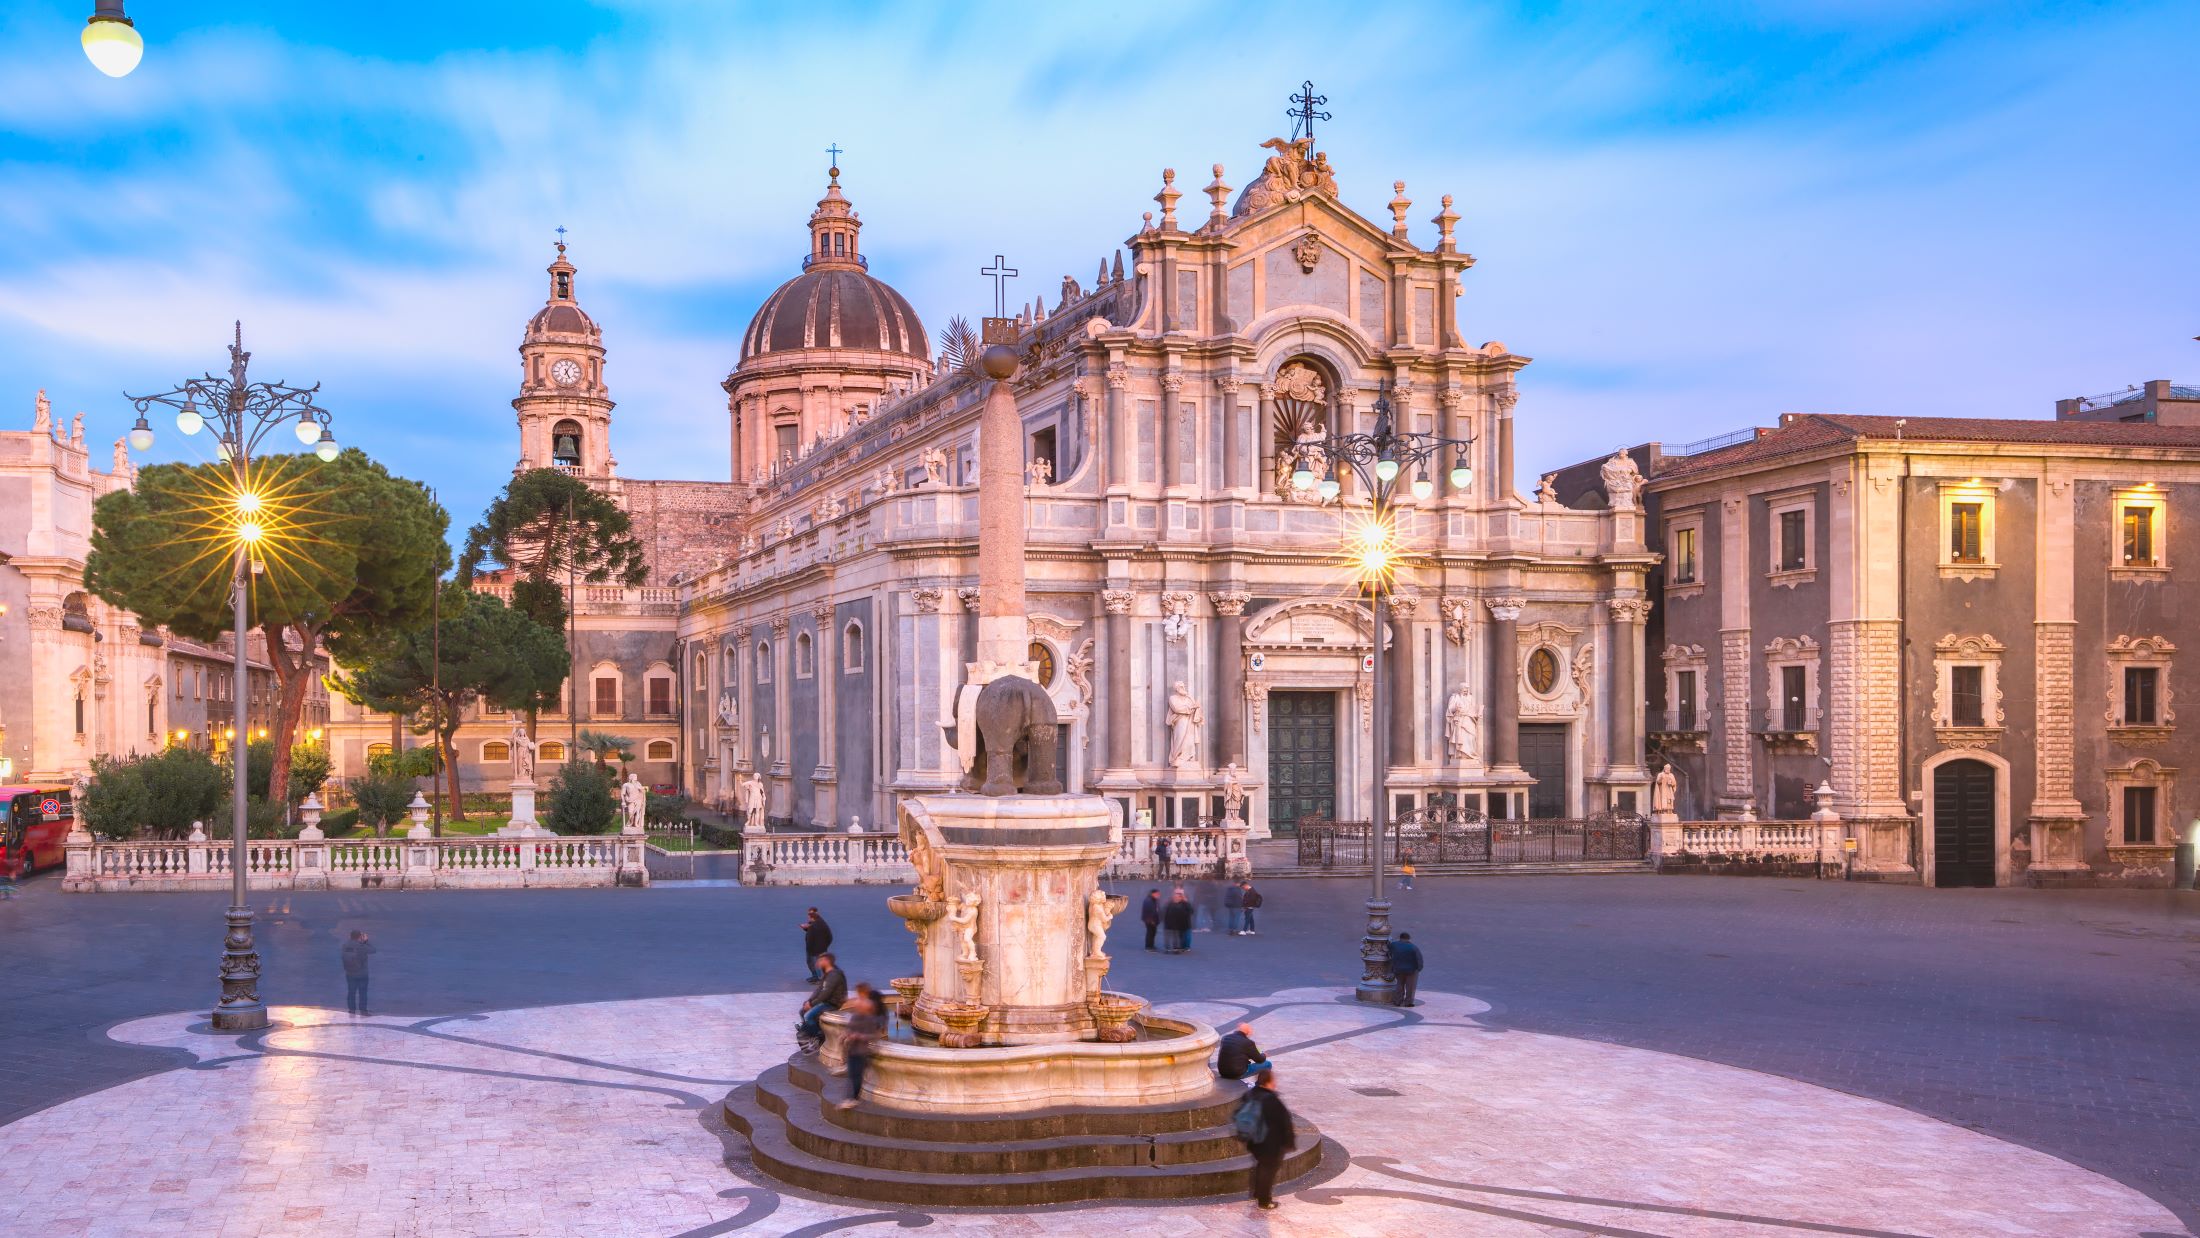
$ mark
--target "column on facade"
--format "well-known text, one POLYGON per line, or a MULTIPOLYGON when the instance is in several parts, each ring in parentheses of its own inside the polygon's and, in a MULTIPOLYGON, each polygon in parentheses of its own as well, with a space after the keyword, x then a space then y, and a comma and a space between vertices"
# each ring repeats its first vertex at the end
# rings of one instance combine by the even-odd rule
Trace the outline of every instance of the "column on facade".
POLYGON ((771 617, 773 676, 774 720, 780 734, 773 737, 769 773, 773 781, 771 793, 780 802, 767 808, 767 816, 791 817, 793 810, 792 787, 787 783, 791 770, 792 729, 790 687, 792 660, 788 637, 790 617, 783 613, 771 617))
POLYGON ((1246 767, 1245 718, 1247 706, 1244 697, 1243 612, 1250 599, 1249 593, 1239 590, 1225 590, 1209 596, 1217 614, 1216 635, 1216 663, 1219 669, 1218 686, 1219 740, 1214 763, 1218 767, 1232 762, 1242 769, 1246 767))
POLYGON ((1640 742, 1641 704, 1646 698, 1638 686, 1645 626, 1652 605, 1646 598, 1608 599, 1612 676, 1605 704, 1608 721, 1608 759, 1613 770, 1639 771, 1642 766, 1640 742))
POLYGON ((1268 493, 1275 489, 1276 464, 1273 423, 1273 395, 1268 383, 1255 385, 1253 431, 1258 458, 1259 475, 1253 480, 1254 489, 1262 493, 1268 493))
POLYGON ((1177 424, 1179 413, 1179 398, 1183 382, 1183 374, 1171 368, 1162 374, 1155 438, 1158 451, 1160 484, 1164 490, 1181 484, 1180 471, 1184 462, 1180 459, 1177 424))
POLYGON ((1128 486, 1133 480, 1132 460, 1135 429, 1124 409, 1127 371, 1124 366, 1110 362, 1105 373, 1105 414, 1107 423, 1108 469, 1107 483, 1111 486, 1128 486))
POLYGON ((1391 643, 1386 655, 1388 676, 1387 725, 1388 729, 1387 750, 1388 765, 1393 769, 1411 767, 1417 763, 1413 725, 1417 677, 1413 652, 1412 621, 1419 599, 1412 595, 1393 595, 1389 600, 1391 643))
POLYGON ((1720 670, 1722 782, 1717 807, 1722 817, 1750 817, 1754 815, 1753 730, 1750 724, 1753 664, 1750 621, 1750 549, 1746 494, 1722 497, 1719 548, 1720 573, 1720 670))
POLYGON ((1514 444, 1512 411, 1517 401, 1517 391, 1509 384, 1495 393, 1493 397, 1497 459, 1495 480, 1490 492, 1500 501, 1511 501, 1517 497, 1516 480, 1514 473, 1514 444))
POLYGON ((1240 383, 1234 373, 1225 377, 1221 383, 1221 412, 1223 447, 1223 472, 1218 484, 1225 488, 1234 488, 1244 485, 1244 448, 1239 405, 1240 383))
POLYGON ((827 826, 838 825, 837 800, 833 790, 836 778, 836 686, 838 679, 837 640, 834 621, 835 608, 829 600, 815 606, 815 683, 818 696, 818 762, 811 775, 815 790, 813 814, 816 821, 827 826))
MULTIPOLYGON (((1440 417, 1439 432, 1442 437, 1454 440, 1464 440, 1468 434, 1464 410, 1466 399, 1465 389, 1456 384, 1448 384, 1441 388, 1439 395, 1440 417)), ((1453 503, 1463 502, 1466 493, 1449 485, 1449 476, 1457 451, 1447 451, 1431 463, 1432 472, 1437 481, 1438 491, 1453 503)))
MULTIPOLYGON (((1903 544, 1903 458, 1893 455, 1855 458, 1833 478, 1829 545, 1834 573, 1828 593, 1833 617, 1828 629, 1827 698, 1832 711, 1830 780, 1836 791, 1836 808, 1860 846, 1854 862, 1859 871, 1902 874, 1911 872, 1912 811, 1904 796, 1902 665, 1902 576, 1910 554, 1903 544)), ((1747 551, 1722 548, 1722 555, 1746 557, 1747 551)), ((1932 554, 1931 535, 1923 540, 1923 554, 1932 554)))
POLYGON ((1525 605, 1524 597, 1485 597, 1485 603, 1492 617, 1488 642, 1489 736, 1490 765, 1493 771, 1517 771, 1519 767, 1518 745, 1519 687, 1517 621, 1525 605))
POLYGON ((1131 727, 1132 723, 1131 652, 1132 644, 1130 611, 1136 594, 1127 589, 1103 590, 1101 597, 1106 616, 1106 637, 1108 664, 1107 695, 1104 706, 1107 723, 1105 735, 1105 769, 1128 770, 1132 765, 1131 727))
POLYGON ((2074 593, 2073 566, 2076 562, 2073 477, 2067 464, 2054 461, 2041 479, 2037 533, 2035 589, 2035 796, 2030 812, 2030 867, 2035 870, 2077 872, 2087 870, 2082 837, 2088 814, 2075 795, 2074 593))

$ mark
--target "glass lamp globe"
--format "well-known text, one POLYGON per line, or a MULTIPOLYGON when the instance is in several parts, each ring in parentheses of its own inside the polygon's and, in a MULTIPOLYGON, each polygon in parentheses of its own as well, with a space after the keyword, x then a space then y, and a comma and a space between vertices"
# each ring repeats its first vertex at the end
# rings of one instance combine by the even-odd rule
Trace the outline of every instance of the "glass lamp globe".
POLYGON ((141 452, 149 450, 154 442, 154 434, 145 417, 141 415, 127 435, 131 449, 141 452))
POLYGON ((216 454, 219 461, 226 463, 231 459, 232 451, 230 441, 224 437, 217 439, 216 454))
POLYGON ((1326 477, 1320 482, 1319 491, 1322 498, 1326 500, 1334 500, 1341 492, 1341 484, 1333 477, 1326 477))
POLYGON ((336 441, 326 428, 322 428, 319 440, 314 450, 314 454, 324 462, 333 461, 338 455, 340 450, 336 441))
POLYGON ((1433 484, 1425 473, 1416 478, 1411 484, 1412 494, 1416 500, 1427 501, 1433 492, 1433 484))
POLYGON ((294 428, 297 439, 302 445, 311 446, 317 442, 321 429, 309 413, 301 416, 294 428))
POLYGON ((1374 470, 1379 480, 1385 483, 1390 483, 1399 473, 1399 464, 1395 459, 1386 456, 1378 460, 1374 470))
POLYGON ((176 419, 178 428, 185 436, 192 436, 199 432, 204 423, 203 417, 196 408, 195 402, 187 400, 186 404, 178 413, 176 419))
POLYGON ((1316 479, 1311 469, 1302 463, 1291 475, 1292 486, 1296 490, 1302 491, 1314 486, 1316 479))
POLYGON ((1472 472, 1471 467, 1461 461, 1450 472, 1449 479, 1452 486, 1458 489, 1466 489, 1471 482, 1472 472))
POLYGON ((126 18, 96 15, 87 22, 80 38, 84 52, 98 70, 111 78, 121 78, 137 68, 142 56, 143 40, 126 18))

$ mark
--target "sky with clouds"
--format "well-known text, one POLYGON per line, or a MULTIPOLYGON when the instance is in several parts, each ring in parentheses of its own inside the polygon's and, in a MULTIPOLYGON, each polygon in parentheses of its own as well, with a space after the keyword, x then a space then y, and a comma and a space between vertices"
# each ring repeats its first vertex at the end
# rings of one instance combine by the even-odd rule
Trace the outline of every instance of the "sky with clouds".
MULTIPOLYGON (((1802 410, 2019 417, 2050 416, 2054 400, 2156 378, 2200 379, 2200 112, 2189 79, 2200 5, 1806 0, 1759 4, 787 5, 534 0, 353 4, 130 1, 147 50, 139 71, 117 82, 95 73, 76 45, 91 0, 13 0, 0 25, 0 424, 26 427, 38 387, 104 444, 130 424, 120 392, 159 389, 225 361, 231 319, 243 318, 256 374, 322 384, 340 438, 437 487, 463 527, 510 474, 519 331, 543 298, 554 227, 568 226, 584 304, 605 328, 620 470, 633 477, 725 477, 724 378, 753 308, 798 266, 830 143, 837 143, 873 270, 907 294, 932 327, 990 302, 979 268, 1000 251, 1025 273, 1016 299, 1052 294, 1135 231, 1167 166, 1196 188, 1216 161, 1242 186, 1301 78, 1313 78, 1335 117, 1318 130, 1348 204, 1377 219, 1403 178, 1423 245, 1441 194, 1456 195, 1461 246, 1479 257, 1458 303, 1464 334, 1532 356, 1519 403, 1522 477, 1647 437, 1682 443, 1802 410)), ((152 456, 183 451, 171 429, 152 456)))

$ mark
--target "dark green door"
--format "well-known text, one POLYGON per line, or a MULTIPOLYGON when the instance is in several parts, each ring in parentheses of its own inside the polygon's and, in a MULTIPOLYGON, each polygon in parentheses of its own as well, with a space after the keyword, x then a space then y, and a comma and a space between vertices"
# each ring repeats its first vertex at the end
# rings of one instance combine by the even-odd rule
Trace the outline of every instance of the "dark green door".
POLYGON ((1537 780, 1528 793, 1528 814, 1530 818, 1541 819, 1563 818, 1566 814, 1567 765, 1566 754, 1568 727, 1564 724, 1520 724, 1519 730, 1518 753, 1522 769, 1537 780))
POLYGON ((1269 824, 1272 833, 1279 836, 1295 835, 1300 819, 1308 814, 1334 818, 1336 783, 1336 694, 1332 692, 1269 692, 1266 721, 1269 731, 1269 824))
POLYGON ((1995 883, 1994 824, 1995 770, 1981 761, 1965 759, 1945 763, 1934 770, 1934 884, 1939 887, 1966 886, 1992 887, 1995 883))

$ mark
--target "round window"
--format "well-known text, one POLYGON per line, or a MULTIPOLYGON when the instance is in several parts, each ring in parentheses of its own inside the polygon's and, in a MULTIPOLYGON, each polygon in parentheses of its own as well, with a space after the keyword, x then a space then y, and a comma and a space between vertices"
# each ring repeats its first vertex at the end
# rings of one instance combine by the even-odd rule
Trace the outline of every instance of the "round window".
POLYGON ((1533 652, 1527 664, 1527 680, 1530 689, 1539 695, 1550 695, 1556 686, 1559 671, 1557 656, 1547 647, 1540 647, 1533 652))
POLYGON ((1043 687, 1051 687, 1056 671, 1056 665, 1054 655, 1050 646, 1043 642, 1034 640, 1028 646, 1027 657, 1036 666, 1037 682, 1043 687))

